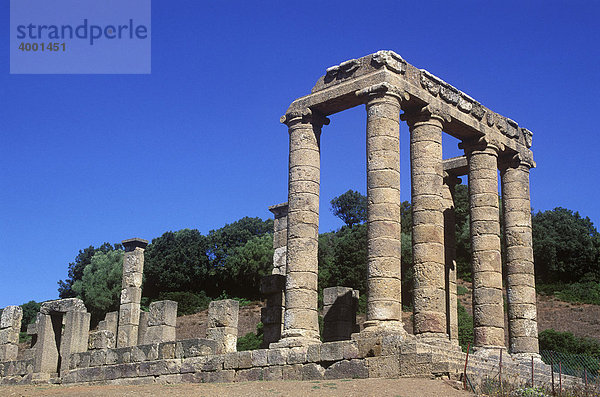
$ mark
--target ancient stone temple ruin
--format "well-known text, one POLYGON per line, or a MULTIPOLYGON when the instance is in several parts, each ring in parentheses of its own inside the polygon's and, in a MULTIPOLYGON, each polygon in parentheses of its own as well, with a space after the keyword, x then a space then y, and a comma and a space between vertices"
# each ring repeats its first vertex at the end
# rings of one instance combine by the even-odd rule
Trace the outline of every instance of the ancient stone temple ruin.
POLYGON ((96 330, 90 332, 90 317, 80 299, 45 302, 31 331, 36 344, 22 353, 17 351, 21 315, 17 306, 4 309, 0 326, 0 384, 40 382, 73 383, 148 383, 385 377, 413 375, 455 375, 462 371, 465 358, 458 345, 453 189, 463 175, 468 177, 473 280, 474 345, 477 350, 469 363, 472 374, 485 373, 490 367, 488 360, 503 349, 511 355, 505 359, 504 370, 518 372, 530 367, 521 360, 534 358, 540 367, 536 374, 543 382, 550 372, 538 359, 538 350, 528 170, 535 166, 531 150, 532 133, 425 70, 414 67, 393 51, 381 51, 328 68, 309 94, 294 100, 281 120, 289 130, 289 173, 288 202, 270 207, 275 217, 273 274, 264 278, 259 287, 266 301, 261 314, 264 330, 263 349, 236 352, 238 303, 230 300, 211 302, 207 334, 191 340, 178 340, 175 329, 177 305, 170 301, 154 302, 147 313, 140 308, 145 239, 126 239, 120 311, 107 314, 96 330), (320 333, 317 290, 320 169, 320 137, 330 115, 364 104, 366 112, 368 227, 367 315, 362 330, 356 320, 358 292, 344 286, 324 289, 324 332, 320 333), (401 279, 400 168, 400 120, 409 127, 412 194, 414 289, 414 311, 414 327, 409 334, 402 323, 401 279), (465 156, 447 159, 442 158, 442 133, 458 138, 465 156), (498 190, 498 171, 501 184, 506 260, 504 275, 502 266, 498 190), (503 277, 507 283, 508 331, 504 326, 503 277))

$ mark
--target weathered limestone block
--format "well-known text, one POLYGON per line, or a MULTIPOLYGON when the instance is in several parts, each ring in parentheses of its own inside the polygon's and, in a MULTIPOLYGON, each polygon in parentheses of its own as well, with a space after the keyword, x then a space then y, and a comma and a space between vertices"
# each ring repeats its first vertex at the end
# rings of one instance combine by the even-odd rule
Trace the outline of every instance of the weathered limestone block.
POLYGON ((349 340, 352 333, 358 332, 358 327, 356 323, 356 313, 358 306, 359 291, 344 287, 332 287, 323 289, 324 299, 324 308, 323 339, 325 342, 342 340, 349 340))
POLYGON ((47 315, 53 313, 82 312, 88 312, 82 300, 77 298, 68 298, 64 299, 49 301, 42 303, 40 309, 40 313, 47 315))
POLYGON ((103 330, 98 331, 90 332, 88 346, 88 350, 109 349, 115 348, 116 342, 115 335, 111 331, 103 330))
POLYGON ((133 346, 137 344, 139 336, 140 307, 141 293, 141 288, 143 277, 144 255, 144 250, 148 243, 148 241, 138 238, 132 238, 122 242, 125 249, 125 253, 123 259, 123 269, 121 299, 117 336, 117 346, 122 347, 133 346))
POLYGON ((286 273, 287 238, 287 227, 288 203, 283 203, 269 207, 269 210, 275 215, 274 224, 273 247, 274 248, 273 263, 273 267, 272 274, 276 274, 285 275, 286 273))
POLYGON ((238 349, 236 348, 237 340, 237 333, 239 310, 239 302, 231 299, 214 301, 209 304, 208 319, 207 339, 214 340, 217 344, 217 354, 234 352, 238 349))
POLYGON ((119 311, 113 311, 115 312, 110 312, 105 314, 105 319, 99 322, 98 326, 98 330, 104 330, 111 331, 116 337, 117 333, 119 315, 119 311))
POLYGON ((149 310, 148 327, 158 326, 162 326, 160 325, 175 327, 177 318, 177 302, 169 300, 164 300, 162 301, 157 301, 150 304, 149 310))
POLYGON ((145 344, 146 336, 148 328, 148 324, 149 312, 141 311, 140 314, 140 320, 138 330, 138 340, 137 344, 140 345, 145 344))

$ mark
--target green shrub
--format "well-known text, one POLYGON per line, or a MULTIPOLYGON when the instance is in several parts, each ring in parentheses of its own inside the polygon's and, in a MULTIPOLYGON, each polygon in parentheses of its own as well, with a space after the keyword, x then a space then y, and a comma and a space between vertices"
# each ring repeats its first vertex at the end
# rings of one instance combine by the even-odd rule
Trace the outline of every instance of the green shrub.
POLYGON ((32 336, 27 334, 27 332, 20 332, 19 335, 19 343, 30 342, 32 338, 32 336))
POLYGON ((582 354, 596 357, 600 356, 600 341, 592 338, 578 337, 569 332, 559 332, 552 329, 548 329, 539 333, 539 344, 540 350, 551 350, 559 353, 574 354, 582 354))
POLYGON ((469 293, 469 289, 461 285, 457 285, 457 295, 461 296, 462 295, 467 295, 465 294, 469 293))
POLYGON ((541 294, 555 297, 560 300, 575 303, 583 303, 600 305, 600 283, 591 281, 566 284, 562 283, 546 284, 542 284, 538 283, 536 286, 536 291, 541 294))
POLYGON ((242 307, 247 306, 253 303, 254 302, 250 300, 245 298, 233 297, 229 296, 226 292, 227 291, 222 291, 221 295, 215 300, 218 300, 231 299, 239 302, 239 306, 242 307))
POLYGON ((468 313, 464 306, 458 300, 458 331, 459 343, 463 351, 466 352, 469 343, 473 342, 473 320, 472 316, 468 313))
POLYGON ((247 333, 245 336, 238 338, 237 343, 237 351, 256 350, 260 348, 263 340, 263 324, 258 322, 256 333, 252 332, 247 333))
POLYGON ((158 300, 172 300, 177 302, 178 304, 177 312, 178 316, 193 314, 207 309, 211 299, 206 295, 204 291, 197 293, 182 291, 177 292, 164 292, 159 294, 158 300))

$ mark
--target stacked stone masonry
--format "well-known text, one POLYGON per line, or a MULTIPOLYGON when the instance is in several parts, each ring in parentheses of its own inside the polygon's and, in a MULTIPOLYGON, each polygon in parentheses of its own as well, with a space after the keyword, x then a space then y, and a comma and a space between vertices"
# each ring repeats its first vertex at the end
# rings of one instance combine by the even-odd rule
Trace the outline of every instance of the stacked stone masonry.
POLYGON ((123 259, 123 274, 122 281, 121 302, 119 314, 117 337, 117 347, 135 346, 138 342, 139 336, 140 312, 141 314, 140 301, 141 303, 144 259, 144 250, 148 243, 148 241, 138 238, 132 238, 122 242, 125 249, 125 253, 123 259))
POLYGON ((43 382, 70 383, 156 383, 293 379, 323 379, 460 374, 466 357, 457 347, 454 187, 463 175, 468 175, 473 280, 474 354, 470 357, 468 370, 478 380, 494 371, 504 340, 498 170, 501 174, 509 330, 509 355, 505 355, 503 371, 517 375, 525 373, 533 356, 540 382, 548 382, 551 370, 538 360, 537 326, 529 193, 529 171, 536 166, 531 152, 532 132, 512 120, 492 111, 474 99, 425 70, 416 68, 392 51, 381 51, 328 68, 309 94, 294 101, 280 120, 288 126, 289 142, 288 202, 269 208, 275 216, 273 274, 263 279, 260 287, 268 303, 261 313, 265 329, 264 349, 236 352, 238 303, 227 299, 210 304, 207 338, 175 342, 176 304, 169 301, 155 302, 148 313, 142 314, 140 306, 145 246, 148 242, 138 238, 122 241, 125 248, 120 312, 108 313, 95 332, 89 333, 90 316, 79 299, 44 302, 32 333, 38 339, 23 360, 16 361, 14 330, 21 327, 15 309, 4 310, 0 327, 0 384, 43 382), (367 227, 367 320, 362 332, 355 328, 356 293, 338 286, 328 291, 325 297, 325 339, 343 339, 324 343, 320 342, 317 302, 321 130, 329 121, 328 116, 362 104, 366 107, 367 227), (407 121, 410 138, 413 216, 414 303, 414 336, 406 334, 401 319, 400 132, 400 120, 407 121), (459 139, 465 156, 443 160, 442 155, 443 132, 459 139))
POLYGON ((216 341, 216 353, 228 353, 236 351, 239 313, 239 302, 231 299, 214 301, 209 304, 208 315, 208 320, 207 339, 216 341))

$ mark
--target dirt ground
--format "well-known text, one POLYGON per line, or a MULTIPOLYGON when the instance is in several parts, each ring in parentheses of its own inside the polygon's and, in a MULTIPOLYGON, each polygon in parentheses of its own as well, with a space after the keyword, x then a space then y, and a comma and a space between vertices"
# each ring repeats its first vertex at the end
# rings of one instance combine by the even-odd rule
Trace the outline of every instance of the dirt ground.
POLYGON ((211 396, 259 396, 263 397, 290 396, 308 397, 313 396, 374 396, 415 397, 435 397, 440 396, 449 397, 472 396, 472 394, 453 388, 449 381, 418 378, 403 378, 401 379, 364 379, 342 380, 306 381, 265 381, 234 383, 189 384, 165 385, 111 386, 57 386, 53 385, 33 386, 0 386, 0 393, 3 397, 40 396, 77 396, 94 397, 117 396, 211 396))

